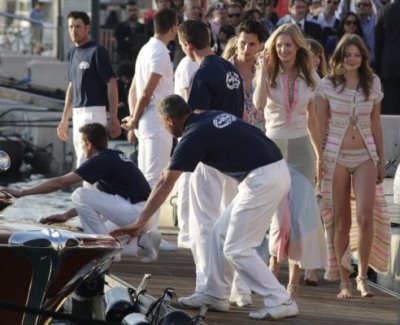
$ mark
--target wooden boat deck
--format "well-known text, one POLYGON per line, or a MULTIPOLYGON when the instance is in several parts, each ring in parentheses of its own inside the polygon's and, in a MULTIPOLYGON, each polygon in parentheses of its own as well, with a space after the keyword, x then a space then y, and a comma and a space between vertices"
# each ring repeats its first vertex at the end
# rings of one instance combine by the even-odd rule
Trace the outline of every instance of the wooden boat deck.
MULTIPOLYGON (((335 297, 338 292, 338 283, 320 280, 318 287, 312 287, 301 284, 300 295, 298 299, 299 313, 298 317, 275 321, 274 324, 384 324, 400 324, 400 299, 374 288, 374 298, 360 298, 359 293, 355 289, 355 284, 353 280, 353 293, 355 297, 349 300, 340 300, 335 297)), ((144 274, 148 273, 153 274, 146 292, 156 298, 161 296, 165 288, 172 287, 178 296, 184 296, 192 294, 194 290, 195 278, 194 265, 190 250, 184 249, 179 249, 174 252, 161 252, 158 260, 152 264, 141 264, 137 258, 129 257, 123 258, 120 262, 112 264, 111 273, 135 287, 139 284, 144 274)), ((208 311, 204 322, 209 325, 218 324, 243 325, 259 324, 264 321, 251 320, 248 316, 249 312, 261 307, 261 298, 254 294, 252 298, 254 303, 249 307, 239 308, 233 305, 228 313, 208 311)), ((168 235, 163 236, 170 242, 176 242, 176 237, 173 230, 167 229, 168 235)), ((287 280, 287 267, 282 267, 280 278, 281 283, 285 284, 287 280)), ((198 310, 184 309, 184 311, 194 316, 198 310)), ((179 303, 174 303, 173 307, 180 309, 179 303)))

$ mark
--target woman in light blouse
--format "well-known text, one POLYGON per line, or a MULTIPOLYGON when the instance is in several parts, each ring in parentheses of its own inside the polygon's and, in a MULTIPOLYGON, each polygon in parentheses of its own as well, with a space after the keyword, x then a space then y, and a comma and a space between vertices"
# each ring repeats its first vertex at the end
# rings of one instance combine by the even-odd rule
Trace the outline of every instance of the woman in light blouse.
POLYGON ((297 296, 300 276, 300 268, 314 269, 325 267, 325 255, 322 226, 319 219, 315 196, 313 191, 315 174, 320 178, 323 173, 323 165, 319 123, 316 112, 316 95, 320 79, 313 66, 313 58, 307 43, 299 27, 295 24, 284 24, 275 30, 266 43, 264 55, 261 56, 255 80, 256 88, 253 97, 253 101, 256 108, 264 111, 266 131, 266 135, 276 143, 280 148, 291 169, 292 181, 292 189, 306 188, 308 194, 305 203, 302 191, 290 194, 290 206, 296 205, 295 209, 289 209, 289 201, 282 202, 271 225, 270 232, 270 268, 276 276, 279 271, 279 265, 285 255, 289 256, 289 281, 287 289, 293 298, 297 296), (305 186, 293 186, 293 180, 300 181, 305 186))

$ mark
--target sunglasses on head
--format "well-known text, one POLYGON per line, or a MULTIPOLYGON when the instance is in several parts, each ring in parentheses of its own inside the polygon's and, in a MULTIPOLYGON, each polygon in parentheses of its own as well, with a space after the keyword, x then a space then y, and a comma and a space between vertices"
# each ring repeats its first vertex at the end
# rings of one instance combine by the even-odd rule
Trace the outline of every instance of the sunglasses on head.
POLYGON ((230 18, 231 18, 235 17, 238 18, 242 15, 240 13, 236 13, 234 14, 228 14, 229 19, 230 18))
POLYGON ((355 6, 358 7, 369 7, 372 5, 369 3, 359 3, 355 6))
POLYGON ((345 25, 357 25, 357 22, 353 20, 349 20, 345 22, 345 25))

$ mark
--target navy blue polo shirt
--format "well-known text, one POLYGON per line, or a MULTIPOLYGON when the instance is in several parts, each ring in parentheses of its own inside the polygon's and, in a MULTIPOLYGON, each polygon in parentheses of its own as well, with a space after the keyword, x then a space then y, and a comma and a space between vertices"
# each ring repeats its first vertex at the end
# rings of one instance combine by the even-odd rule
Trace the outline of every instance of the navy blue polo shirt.
POLYGON ((74 172, 87 182, 91 184, 97 183, 97 187, 99 190, 112 195, 118 195, 129 200, 133 204, 139 202, 146 201, 151 191, 151 189, 143 174, 136 165, 127 155, 120 151, 108 149, 99 152, 86 161, 79 167, 74 172))
POLYGON ((192 83, 189 94, 188 103, 193 109, 212 110, 220 110, 242 118, 244 105, 244 97, 243 82, 240 74, 230 62, 216 55, 209 55, 203 59, 198 70, 195 74, 192 83))
POLYGON ((193 114, 186 120, 183 134, 181 140, 177 145, 173 153, 168 169, 189 172, 193 172, 199 162, 203 163, 217 169, 223 173, 231 176, 240 182, 253 170, 278 161, 282 159, 281 153, 277 146, 259 129, 230 114, 220 111, 210 111, 197 114, 193 114))
POLYGON ((108 101, 107 88, 107 84, 112 77, 115 77, 107 51, 105 48, 92 41, 90 41, 79 47, 72 48, 68 54, 68 80, 72 83, 73 91, 73 107, 102 106, 106 106, 108 101))

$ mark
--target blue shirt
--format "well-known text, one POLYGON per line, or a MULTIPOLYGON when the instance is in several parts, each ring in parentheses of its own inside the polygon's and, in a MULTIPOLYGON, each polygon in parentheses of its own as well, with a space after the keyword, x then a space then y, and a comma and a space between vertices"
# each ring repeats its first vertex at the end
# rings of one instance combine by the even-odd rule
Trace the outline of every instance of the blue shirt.
POLYGON ((211 111, 198 114, 193 114, 186 120, 183 134, 174 151, 168 169, 171 170, 177 170, 187 172, 193 172, 199 162, 206 164, 234 178, 240 182, 253 170, 266 165, 273 163, 282 159, 282 156, 277 146, 259 129, 230 114, 220 111, 211 111))
POLYGON ((224 59, 216 55, 209 55, 203 59, 198 70, 194 76, 189 94, 188 103, 193 109, 212 110, 220 110, 231 114, 241 118, 243 116, 244 102, 244 96, 243 83, 239 73, 231 63, 224 59))
POLYGON ((35 26, 40 27, 38 26, 43 26, 42 20, 43 22, 43 16, 40 10, 34 8, 30 13, 30 19, 35 20, 35 22, 31 22, 32 25, 35 26))
POLYGON ((79 47, 72 48, 68 54, 68 80, 72 83, 73 93, 73 107, 103 106, 107 106, 108 101, 107 84, 111 78, 115 77, 107 51, 104 47, 100 46, 92 41, 90 41, 79 47))
POLYGON ((97 188, 103 192, 114 195, 118 195, 128 200, 133 204, 147 200, 151 190, 149 185, 144 176, 133 161, 125 154, 120 151, 108 149, 99 152, 86 161, 74 171, 77 174, 86 181, 91 184, 97 183, 97 188))

